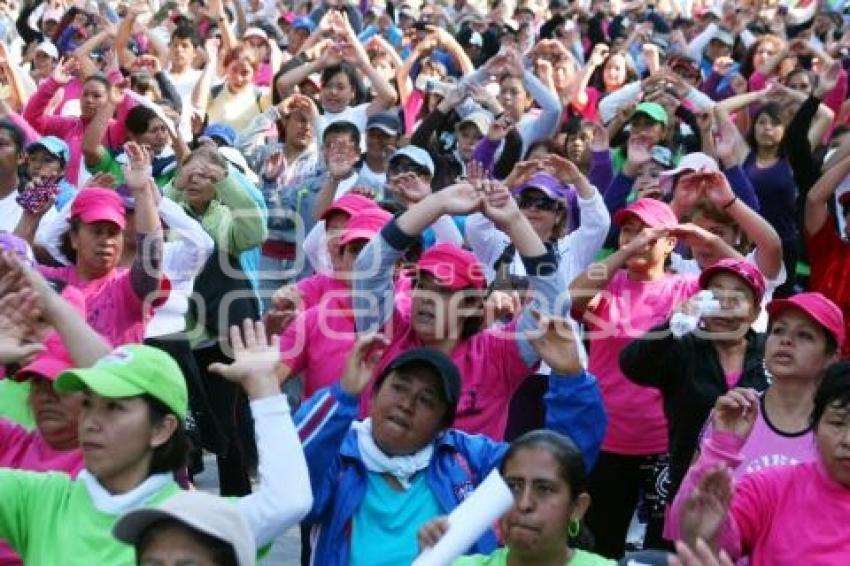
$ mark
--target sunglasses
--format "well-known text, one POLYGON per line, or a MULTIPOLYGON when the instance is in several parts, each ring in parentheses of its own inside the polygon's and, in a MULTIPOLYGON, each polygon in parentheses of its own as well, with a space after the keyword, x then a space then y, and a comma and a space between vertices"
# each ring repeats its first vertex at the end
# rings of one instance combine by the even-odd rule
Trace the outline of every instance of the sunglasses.
POLYGON ((539 210, 552 212, 558 210, 560 206, 559 202, 548 197, 520 196, 517 200, 517 204, 520 209, 528 209, 535 208, 539 210))
POLYGON ((388 177, 391 177, 399 174, 408 173, 413 173, 419 176, 426 176, 430 175, 430 171, 426 168, 415 163, 402 162, 390 163, 387 171, 388 177))

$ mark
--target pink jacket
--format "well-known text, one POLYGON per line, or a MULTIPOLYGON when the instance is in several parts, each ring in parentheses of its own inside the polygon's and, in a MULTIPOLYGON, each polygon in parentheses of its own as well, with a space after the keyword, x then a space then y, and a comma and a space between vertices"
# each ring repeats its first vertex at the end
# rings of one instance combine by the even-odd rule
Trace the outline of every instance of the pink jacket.
MULTIPOLYGON (((749 556, 751 566, 776 566, 798 564, 850 564, 850 488, 840 485, 829 477, 821 461, 771 468, 744 476, 736 483, 729 513, 719 531, 717 543, 734 558, 749 556)), ((690 469, 670 510, 669 525, 677 539, 680 535, 680 516, 683 505, 702 476, 720 463, 733 467, 741 463, 740 449, 745 441, 733 434, 716 432, 703 446, 699 459, 690 469)))
MULTIPOLYGON (((79 175, 82 156, 82 142, 87 122, 78 117, 56 116, 46 114, 46 108, 55 94, 62 86, 50 77, 42 82, 27 104, 23 112, 23 118, 29 122, 32 127, 42 135, 53 135, 65 140, 69 147, 70 153, 70 161, 67 166, 65 174, 66 179, 73 184, 77 185, 79 181, 79 175)), ((116 118, 111 120, 102 143, 109 149, 119 149, 125 140, 125 118, 127 113, 136 103, 130 98, 126 96, 118 108, 116 118)))

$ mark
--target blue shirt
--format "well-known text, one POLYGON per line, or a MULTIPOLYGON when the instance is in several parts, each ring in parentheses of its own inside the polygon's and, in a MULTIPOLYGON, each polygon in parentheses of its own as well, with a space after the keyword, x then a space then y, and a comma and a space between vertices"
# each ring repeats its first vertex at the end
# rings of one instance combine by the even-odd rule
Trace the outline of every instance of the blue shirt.
POLYGON ((350 566, 393 566, 412 563, 418 553, 417 533, 423 524, 444 513, 428 484, 426 473, 419 472, 408 490, 400 491, 391 485, 380 473, 368 472, 366 495, 353 518, 350 566))

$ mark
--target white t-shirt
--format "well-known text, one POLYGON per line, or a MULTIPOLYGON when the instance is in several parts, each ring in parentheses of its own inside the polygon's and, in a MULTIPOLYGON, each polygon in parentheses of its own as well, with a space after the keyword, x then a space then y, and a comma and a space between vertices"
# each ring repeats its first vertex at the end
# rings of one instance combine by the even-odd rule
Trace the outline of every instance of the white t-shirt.
MULTIPOLYGON (((772 299, 773 291, 786 282, 787 276, 785 267, 782 263, 778 277, 772 279, 765 276, 765 292, 761 304, 761 311, 757 319, 752 325, 752 330, 762 333, 767 331, 768 317, 765 307, 772 299)), ((684 275, 697 275, 701 273, 701 270, 695 259, 686 259, 674 252, 671 256, 671 269, 677 273, 684 275)), ((755 257, 756 250, 753 250, 745 256, 744 260, 753 265, 758 266, 755 257)))
MULTIPOLYGON (((19 191, 15 190, 10 193, 7 197, 0 199, 0 231, 13 232, 17 226, 23 214, 23 210, 16 200, 19 191)), ((51 221, 56 216, 57 212, 54 207, 51 207, 42 218, 41 225, 51 221)))
POLYGON ((180 124, 180 134, 184 139, 189 140, 192 138, 191 128, 192 104, 192 93, 195 86, 201 77, 202 71, 194 69, 190 69, 178 75, 174 75, 170 71, 166 71, 166 76, 172 83, 175 89, 179 95, 182 103, 182 108, 180 124))
POLYGON ((356 125, 360 132, 361 136, 361 151, 365 151, 365 140, 366 126, 368 118, 367 112, 368 104, 364 103, 357 106, 351 106, 338 113, 325 112, 319 116, 319 125, 318 129, 319 135, 319 142, 321 143, 323 139, 324 131, 331 122, 347 121, 356 125))

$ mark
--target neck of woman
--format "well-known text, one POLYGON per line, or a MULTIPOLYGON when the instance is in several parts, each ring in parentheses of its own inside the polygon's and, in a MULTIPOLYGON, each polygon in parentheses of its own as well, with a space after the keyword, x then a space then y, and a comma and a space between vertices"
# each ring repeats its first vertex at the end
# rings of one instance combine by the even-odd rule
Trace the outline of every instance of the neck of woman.
POLYGON ((640 270, 628 270, 628 278, 633 281, 639 281, 650 282, 657 281, 663 278, 665 274, 665 268, 663 263, 640 270))
POLYGON ((727 340, 717 340, 713 342, 715 348, 724 371, 737 371, 743 369, 743 361, 747 348, 748 344, 745 336, 737 339, 727 340))
POLYGON ((758 146, 756 153, 756 157, 758 162, 769 162, 774 161, 778 159, 779 150, 778 146, 772 146, 768 147, 758 146))
POLYGON ((775 379, 765 394, 764 407, 769 422, 784 433, 796 433, 807 429, 810 425, 809 420, 814 403, 813 398, 818 384, 817 380, 799 380, 775 379))
POLYGON ((531 552, 528 553, 513 549, 509 549, 507 559, 507 566, 522 566, 533 564, 536 566, 565 566, 573 557, 574 551, 565 544, 554 548, 536 548, 531 552))
POLYGON ((370 170, 376 173, 382 173, 386 171, 387 167, 386 161, 383 156, 376 157, 372 156, 367 152, 365 156, 365 161, 368 166, 370 170))
POLYGON ((422 341, 425 346, 438 350, 449 356, 454 349, 461 340, 457 337, 451 337, 449 338, 445 338, 423 339, 422 341))
POLYGON ((119 471, 107 478, 97 478, 104 489, 108 491, 111 495, 119 495, 127 493, 131 491, 143 483, 149 476, 150 463, 149 458, 130 468, 119 471))

